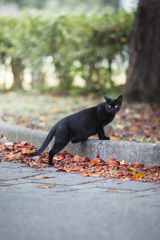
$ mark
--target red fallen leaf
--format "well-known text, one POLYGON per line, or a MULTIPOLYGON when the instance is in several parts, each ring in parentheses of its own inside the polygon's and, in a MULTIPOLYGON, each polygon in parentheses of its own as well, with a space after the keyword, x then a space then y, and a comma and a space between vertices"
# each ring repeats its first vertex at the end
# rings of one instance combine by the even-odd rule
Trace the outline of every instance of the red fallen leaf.
POLYGON ((65 157, 61 157, 57 160, 62 161, 66 158, 65 157))
POLYGON ((108 164, 110 167, 115 166, 119 166, 121 164, 113 157, 111 157, 108 162, 108 164))

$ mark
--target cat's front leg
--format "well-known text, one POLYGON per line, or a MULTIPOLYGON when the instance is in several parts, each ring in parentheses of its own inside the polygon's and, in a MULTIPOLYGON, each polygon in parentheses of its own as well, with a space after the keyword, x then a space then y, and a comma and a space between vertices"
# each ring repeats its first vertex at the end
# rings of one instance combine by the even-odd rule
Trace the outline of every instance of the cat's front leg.
POLYGON ((104 129, 103 131, 103 126, 98 126, 97 130, 99 139, 102 140, 110 140, 110 138, 105 136, 104 129))

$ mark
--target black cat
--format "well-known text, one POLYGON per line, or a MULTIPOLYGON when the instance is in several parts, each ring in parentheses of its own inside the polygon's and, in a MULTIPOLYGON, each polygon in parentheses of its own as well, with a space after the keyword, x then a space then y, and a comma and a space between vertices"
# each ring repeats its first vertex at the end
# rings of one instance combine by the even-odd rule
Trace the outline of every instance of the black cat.
POLYGON ((103 127, 110 123, 114 118, 116 113, 120 110, 123 96, 121 95, 116 99, 110 98, 104 94, 103 96, 106 102, 101 103, 94 107, 88 108, 66 117, 57 122, 50 131, 42 145, 37 151, 33 153, 29 153, 29 156, 35 156, 41 154, 48 145, 55 135, 55 140, 54 144, 52 148, 49 152, 49 159, 48 164, 52 166, 52 160, 55 154, 61 151, 69 142, 76 143, 86 140, 92 135, 98 134, 99 140, 109 140, 110 138, 105 136, 104 132, 103 127))

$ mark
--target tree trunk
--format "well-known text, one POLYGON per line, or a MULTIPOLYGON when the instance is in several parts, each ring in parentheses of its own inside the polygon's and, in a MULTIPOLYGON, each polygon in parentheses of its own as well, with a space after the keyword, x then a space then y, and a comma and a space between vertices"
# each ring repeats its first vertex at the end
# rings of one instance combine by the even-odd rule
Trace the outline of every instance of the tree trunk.
POLYGON ((152 103, 153 102, 160 102, 160 0, 140 0, 134 23, 133 31, 131 41, 130 52, 130 56, 129 67, 127 73, 127 81, 123 89, 123 94, 128 101, 143 101, 152 103))
POLYGON ((11 61, 12 73, 13 73, 14 81, 12 87, 14 87, 18 89, 22 89, 23 76, 24 66, 22 62, 22 59, 18 58, 14 59, 14 57, 11 61))

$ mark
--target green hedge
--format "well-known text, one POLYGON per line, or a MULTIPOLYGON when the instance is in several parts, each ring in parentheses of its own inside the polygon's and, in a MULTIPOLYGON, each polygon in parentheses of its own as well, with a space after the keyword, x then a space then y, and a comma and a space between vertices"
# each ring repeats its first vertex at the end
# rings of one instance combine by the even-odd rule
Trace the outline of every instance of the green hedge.
POLYGON ((11 58, 11 66, 14 77, 14 85, 19 88, 22 88, 23 72, 25 68, 30 68, 32 75, 32 87, 41 87, 45 85, 44 79, 46 73, 42 71, 45 59, 50 55, 53 59, 53 63, 55 68, 55 72, 59 80, 59 84, 61 91, 69 91, 72 87, 75 76, 79 75, 85 80, 86 86, 85 90, 88 92, 99 91, 104 91, 107 82, 112 85, 111 77, 113 73, 112 64, 116 59, 116 55, 120 56, 124 62, 127 59, 134 14, 119 10, 110 14, 104 11, 103 13, 83 14, 79 14, 67 13, 63 15, 48 16, 42 15, 39 11, 33 10, 24 11, 20 18, 8 17, 0 17, 0 25, 4 27, 0 27, 0 50, 1 64, 5 64, 7 57, 11 58))

